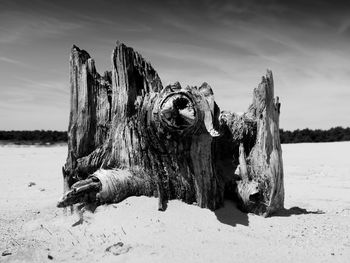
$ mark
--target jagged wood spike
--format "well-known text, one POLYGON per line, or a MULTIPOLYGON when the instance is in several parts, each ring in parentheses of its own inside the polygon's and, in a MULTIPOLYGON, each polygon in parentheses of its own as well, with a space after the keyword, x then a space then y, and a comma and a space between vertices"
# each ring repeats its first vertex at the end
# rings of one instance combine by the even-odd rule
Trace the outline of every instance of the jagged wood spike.
MULTIPOLYGON (((247 116, 256 122, 255 140, 253 146, 248 149, 249 154, 246 160, 246 164, 248 172, 248 179, 244 175, 238 185, 237 190, 237 194, 240 201, 240 205, 243 210, 267 216, 272 214, 276 211, 283 208, 284 204, 284 194, 283 171, 282 153, 279 134, 279 122, 280 104, 278 100, 274 101, 274 89, 272 72, 268 71, 266 77, 263 77, 262 81, 254 91, 253 102, 248 111, 247 116)), ((235 133, 236 127, 235 123, 230 123, 229 127, 232 133, 235 133)), ((243 142, 246 139, 242 137, 243 142)))

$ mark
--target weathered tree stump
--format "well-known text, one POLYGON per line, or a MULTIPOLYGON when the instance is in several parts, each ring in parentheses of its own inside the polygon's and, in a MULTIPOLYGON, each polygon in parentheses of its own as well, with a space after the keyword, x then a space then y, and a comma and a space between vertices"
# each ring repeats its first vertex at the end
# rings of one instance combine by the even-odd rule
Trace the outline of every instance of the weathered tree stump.
POLYGON ((279 136, 279 102, 273 100, 274 92, 272 73, 269 71, 258 88, 254 90, 253 102, 247 113, 241 116, 227 112, 221 112, 215 102, 212 89, 206 82, 200 87, 183 87, 178 83, 164 87, 156 71, 137 52, 123 44, 118 43, 112 55, 112 71, 100 76, 95 69, 94 62, 86 51, 73 46, 70 59, 71 106, 68 136, 68 157, 63 169, 65 192, 57 206, 62 207, 81 202, 99 204, 103 203, 118 202, 130 196, 136 195, 159 196, 159 210, 164 210, 169 199, 180 199, 188 203, 196 203, 201 207, 216 209, 222 206, 225 196, 236 199, 243 210, 267 216, 283 207, 284 198, 282 157, 279 136))

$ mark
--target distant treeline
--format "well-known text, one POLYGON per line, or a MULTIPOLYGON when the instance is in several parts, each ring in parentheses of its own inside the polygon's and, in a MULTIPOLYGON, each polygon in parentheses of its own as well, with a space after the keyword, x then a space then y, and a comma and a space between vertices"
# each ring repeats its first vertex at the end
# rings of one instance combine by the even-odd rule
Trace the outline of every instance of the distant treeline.
POLYGON ((0 141, 11 142, 11 143, 22 144, 48 144, 63 143, 67 142, 68 137, 66 131, 51 131, 39 130, 35 130, 33 131, 0 131, 0 141))
MULTIPOLYGON (((285 131, 282 129, 280 129, 280 133, 281 143, 291 143, 314 142, 325 142, 346 141, 350 141, 350 128, 335 127, 328 130, 323 130, 315 129, 317 130, 306 129, 291 131, 285 131)), ((53 131, 35 130, 33 131, 0 131, 0 141, 2 141, 20 144, 30 144, 34 143, 45 144, 49 144, 62 143, 67 142, 67 131, 53 131)))
POLYGON ((299 129, 292 131, 284 131, 282 128, 280 131, 280 135, 281 143, 291 143, 314 142, 325 142, 346 141, 350 141, 350 128, 335 127, 328 130, 323 130, 315 129, 317 130, 305 129, 299 130, 299 129))

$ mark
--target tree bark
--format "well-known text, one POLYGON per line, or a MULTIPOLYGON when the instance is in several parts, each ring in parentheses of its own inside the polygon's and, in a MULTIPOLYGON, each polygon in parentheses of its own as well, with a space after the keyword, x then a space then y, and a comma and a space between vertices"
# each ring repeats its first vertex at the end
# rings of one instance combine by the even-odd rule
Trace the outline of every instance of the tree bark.
POLYGON ((237 180, 236 193, 241 208, 246 211, 267 216, 284 207, 284 194, 283 171, 282 153, 279 134, 279 123, 280 105, 278 97, 274 100, 274 89, 272 72, 268 71, 266 76, 254 91, 253 98, 253 102, 246 113, 239 120, 234 114, 226 113, 222 118, 231 131, 234 142, 239 142, 238 164, 239 168, 238 172, 239 180, 237 180))
POLYGON ((70 59, 71 107, 68 135, 68 156, 63 171, 65 186, 65 193, 58 206, 66 206, 78 202, 94 202, 99 203, 118 202, 129 196, 136 195, 159 196, 159 210, 164 210, 169 199, 180 199, 188 203, 196 203, 201 207, 216 209, 223 205, 224 195, 236 197, 243 209, 251 212, 268 214, 283 206, 283 174, 281 153, 278 130, 279 104, 272 101, 273 95, 272 73, 268 75, 254 92, 254 102, 243 119, 232 113, 222 113, 215 102, 212 89, 206 82, 200 87, 183 87, 178 83, 163 88, 160 78, 151 65, 132 49, 118 42, 112 54, 112 73, 106 72, 102 78, 95 69, 94 62, 86 51, 73 46, 70 59), (251 186, 256 184, 258 190, 251 190, 251 186), (238 165, 241 173, 234 174, 238 165))

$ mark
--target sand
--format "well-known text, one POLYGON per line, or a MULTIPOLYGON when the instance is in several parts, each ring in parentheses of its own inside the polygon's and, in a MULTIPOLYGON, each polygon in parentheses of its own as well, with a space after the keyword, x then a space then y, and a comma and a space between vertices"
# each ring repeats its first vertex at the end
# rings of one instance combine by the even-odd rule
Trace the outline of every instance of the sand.
POLYGON ((42 147, 32 146, 0 146, 0 262, 149 262, 340 262, 350 262, 350 141, 340 143, 330 143, 283 145, 286 199, 285 206, 287 210, 271 218, 265 218, 240 212, 232 202, 226 201, 225 207, 214 212, 175 200, 170 202, 165 212, 158 212, 156 198, 140 197, 131 197, 118 204, 98 207, 95 213, 85 212, 81 215, 66 213, 55 206, 62 192, 61 166, 64 162, 67 151, 65 146, 42 147))

